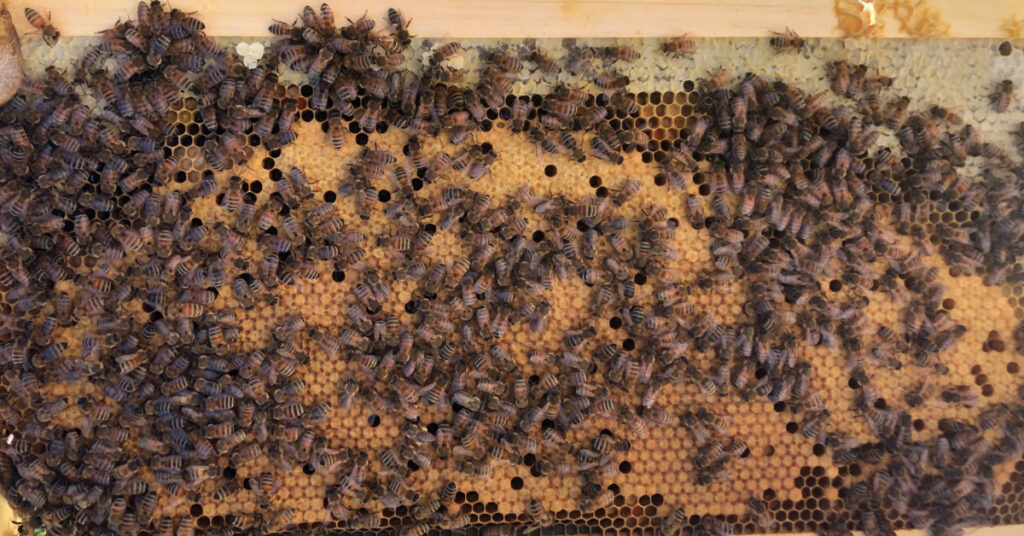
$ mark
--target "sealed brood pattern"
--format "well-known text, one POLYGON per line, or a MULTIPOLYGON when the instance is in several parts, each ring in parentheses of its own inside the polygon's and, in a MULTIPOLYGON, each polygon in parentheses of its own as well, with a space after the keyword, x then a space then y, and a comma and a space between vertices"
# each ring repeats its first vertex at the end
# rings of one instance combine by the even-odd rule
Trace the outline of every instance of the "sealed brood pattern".
MULTIPOLYGON (((685 403, 721 404, 715 410, 732 417, 732 434, 749 445, 749 454, 733 464, 735 479, 706 487, 698 486, 688 477, 687 455, 694 447, 682 427, 672 424, 652 428, 647 439, 633 439, 632 449, 621 458, 614 506, 581 515, 573 498, 574 478, 533 477, 529 463, 518 467, 498 464, 488 479, 460 479, 456 503, 479 524, 524 521, 525 502, 532 494, 554 513, 556 520, 599 528, 603 532, 653 531, 659 517, 678 504, 690 513, 719 515, 745 533, 755 530, 744 503, 749 496, 762 496, 782 531, 807 530, 826 518, 847 476, 858 476, 858 466, 835 468, 821 446, 800 438, 785 406, 706 397, 690 385, 674 387, 665 395, 668 408, 685 403)), ((635 211, 654 205, 665 206, 673 218, 684 220, 683 196, 666 195, 668 188, 649 165, 692 120, 696 96, 691 78, 718 64, 735 73, 758 69, 767 80, 779 75, 810 89, 825 86, 819 51, 858 44, 838 42, 813 43, 805 56, 775 56, 762 41, 701 41, 698 58, 666 63, 649 42, 642 61, 628 68, 641 109, 637 117, 618 117, 621 122, 646 121, 652 135, 646 151, 629 153, 622 167, 591 159, 580 165, 560 155, 541 154, 526 138, 499 128, 476 134, 476 143, 491 143, 499 157, 487 179, 469 186, 486 187, 497 200, 528 184, 541 196, 561 192, 575 197, 608 195, 629 176, 642 180, 643 192, 626 205, 635 211)), ((940 272, 948 296, 944 305, 969 331, 948 355, 949 383, 974 383, 989 402, 1015 398, 1020 359, 1012 352, 1012 329, 1023 316, 1021 287, 985 288, 978 277, 958 277, 940 272)), ((899 72, 893 91, 906 91, 922 102, 950 103, 958 94, 969 103, 963 111, 967 122, 985 117, 983 96, 990 80, 1021 69, 1020 50, 1002 61, 992 52, 998 43, 886 43, 864 58, 865 49, 848 51, 850 61, 874 62, 885 72, 899 72), (943 47, 943 57, 960 65, 988 64, 985 75, 940 79, 934 49, 943 47), (902 60, 914 68, 895 70, 902 60)), ((298 99, 302 124, 298 143, 266 155, 255 138, 248 165, 233 170, 245 180, 245 188, 262 201, 292 165, 301 166, 313 182, 315 193, 330 203, 341 166, 365 144, 400 154, 405 136, 386 133, 354 135, 341 151, 333 149, 319 131, 326 116, 303 108, 310 88, 290 85, 287 95, 298 99)), ((332 319, 344 317, 352 284, 341 271, 301 283, 281 295, 280 304, 239 314, 242 350, 256 348, 272 327, 290 313, 301 310, 311 326, 332 326, 332 319)), ((362 406, 350 415, 338 413, 323 429, 332 445, 379 449, 398 436, 397 423, 362 406)), ((850 387, 837 354, 815 349, 815 387, 823 393, 833 416, 832 426, 869 437, 861 421, 848 409, 850 387)), ((204 170, 192 167, 206 134, 193 101, 174 108, 181 127, 167 145, 182 167, 175 180, 186 185, 197 182, 204 170)), ((581 285, 574 281, 554 294, 552 327, 541 341, 521 327, 510 330, 514 342, 524 348, 558 343, 556 335, 588 316, 581 285)), ((291 474, 273 502, 296 509, 296 524, 329 520, 320 503, 327 482, 318 475, 291 474)), ((346 372, 343 365, 322 359, 311 349, 312 358, 302 375, 309 387, 301 401, 308 404, 333 394, 346 372)), ((257 511, 257 503, 243 492, 223 502, 179 506, 174 515, 191 510, 200 528, 221 526, 228 515, 257 511)), ((694 270, 710 262, 706 235, 681 224, 674 240, 682 255, 679 269, 694 270)), ((998 475, 1004 493, 995 509, 997 523, 1019 521, 1021 462, 998 475)), ((695 298, 694 306, 711 309, 723 323, 739 313, 741 304, 728 294, 706 293, 695 298)), ((915 427, 926 438, 940 417, 968 418, 968 409, 920 409, 915 427)), ((881 324, 897 325, 896 307, 883 293, 870 294, 869 318, 881 324)), ((432 493, 445 482, 445 472, 434 466, 415 471, 409 480, 424 494, 432 493)), ((899 399, 910 382, 897 374, 875 378, 882 398, 899 399)), ((359 228, 369 237, 386 232, 388 221, 379 212, 359 228)), ((411 320, 402 306, 411 300, 408 290, 396 289, 390 308, 405 321, 411 320)), ((461 254, 438 240, 434 258, 450 264, 461 254)), ((971 214, 952 205, 949 212, 933 215, 934 222, 969 219, 971 214)), ((1007 132, 1007 119, 982 122, 986 136, 1007 132)), ((595 322, 602 337, 615 339, 615 317, 595 322)), ((264 459, 237 469, 239 478, 257 475, 267 465, 264 459)), ((466 181, 456 176, 425 186, 435 190, 466 181)), ((349 203, 338 203, 347 222, 360 222, 349 203)), ((369 250, 369 256, 385 270, 388 258, 382 250, 369 250)), ((605 426, 619 437, 631 436, 623 426, 609 419, 605 426)), ((687 190, 703 196, 708 192, 698 175, 687 190)), ((198 209, 195 217, 216 220, 216 207, 210 202, 208 214, 198 209)), ((489 118, 502 128, 507 108, 489 118)), ((842 295, 842 282, 825 282, 837 296, 842 295)), ((382 189, 377 201, 385 206, 391 195, 382 189)), ((405 513, 400 510, 389 522, 394 526, 405 513)), ((543 226, 529 229, 533 233, 552 232, 543 226)))

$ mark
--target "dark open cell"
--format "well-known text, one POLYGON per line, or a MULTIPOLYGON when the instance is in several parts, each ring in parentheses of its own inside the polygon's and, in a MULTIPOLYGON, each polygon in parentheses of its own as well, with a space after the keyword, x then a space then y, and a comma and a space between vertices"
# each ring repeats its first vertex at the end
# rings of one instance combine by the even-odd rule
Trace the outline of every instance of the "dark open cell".
POLYGON ((602 183, 602 178, 599 176, 595 175, 590 177, 589 181, 589 185, 594 188, 600 187, 602 183))
POLYGON ((391 199, 391 194, 387 189, 383 189, 378 192, 378 200, 383 203, 388 203, 391 199))
POLYGON ((631 351, 636 348, 635 347, 635 341, 631 338, 627 338, 622 341, 622 348, 627 351, 631 351))
POLYGON ((998 45, 998 51, 1001 56, 1008 56, 1012 54, 1013 48, 1012 44, 1008 41, 1004 41, 998 45))
POLYGON ((603 186, 602 186, 598 188, 597 189, 595 193, 597 197, 602 198, 607 197, 610 193, 608 188, 603 186))
POLYGON ((308 464, 304 464, 302 469, 304 474, 309 475, 313 475, 315 472, 315 466, 311 463, 306 463, 308 464))
POLYGON ((229 479, 233 479, 237 475, 237 471, 234 467, 229 465, 224 468, 222 473, 225 478, 229 479))
POLYGON ((631 462, 627 461, 622 461, 619 465, 619 471, 624 474, 627 474, 631 472, 632 467, 631 462))
POLYGON ((356 143, 361 146, 365 146, 368 142, 368 135, 365 133, 360 132, 360 133, 356 135, 356 143))
POLYGON ((556 166, 554 165, 548 164, 550 165, 545 166, 544 171, 545 175, 548 177, 552 177, 556 176, 558 171, 556 166))
POLYGON ((346 276, 344 271, 338 270, 336 270, 332 272, 332 280, 339 283, 344 281, 346 276))
POLYGON ((541 242, 544 240, 545 236, 544 232, 540 230, 538 230, 533 232, 532 236, 532 240, 537 243, 541 242))
POLYGON ((381 420, 379 416, 375 414, 371 414, 368 418, 367 420, 370 427, 376 427, 380 425, 381 420))
POLYGON ((786 424, 786 431, 791 434, 795 434, 799 429, 799 427, 798 423, 791 421, 790 422, 786 424))
POLYGON ((524 484, 523 479, 517 476, 511 479, 510 484, 511 489, 515 490, 519 490, 523 488, 524 484))
POLYGON ((323 200, 327 203, 333 203, 335 202, 337 198, 337 194, 333 191, 326 191, 323 195, 323 200))

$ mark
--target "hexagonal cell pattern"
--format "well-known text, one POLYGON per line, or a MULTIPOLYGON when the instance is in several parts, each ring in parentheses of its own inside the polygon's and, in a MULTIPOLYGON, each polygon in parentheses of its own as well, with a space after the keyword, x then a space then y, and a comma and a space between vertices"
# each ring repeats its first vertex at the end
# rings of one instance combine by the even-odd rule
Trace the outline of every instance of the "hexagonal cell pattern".
MULTIPOLYGON (((640 433, 612 417, 599 417, 564 438, 570 444, 585 444, 603 433, 629 445, 616 454, 606 500, 597 508, 582 508, 577 498, 581 478, 532 455, 497 463, 475 478, 457 471, 454 460, 437 460, 425 467, 410 463, 407 487, 420 497, 432 496, 453 479, 458 490, 445 506, 477 534, 509 534, 509 526, 530 524, 529 500, 538 499, 557 524, 544 534, 656 534, 666 515, 683 506, 682 534, 694 534, 711 523, 739 533, 813 531, 835 521, 854 484, 870 474, 868 464, 836 463, 823 434, 805 434, 799 408, 787 404, 710 394, 689 381, 665 385, 660 404, 676 413, 707 406, 742 446, 728 466, 729 477, 703 486, 696 477, 694 455, 704 443, 676 418, 640 433), (752 514, 749 499, 759 498, 765 511, 752 514)), ((476 187, 501 204, 528 186, 538 197, 616 199, 629 178, 640 181, 639 192, 617 206, 632 221, 640 221, 652 207, 661 207, 676 229, 669 241, 679 255, 666 264, 682 279, 696 279, 713 261, 713 241, 707 229, 687 225, 686 193, 704 202, 712 197, 714 177, 698 171, 678 194, 658 170, 706 109, 691 73, 715 64, 737 74, 762 68, 764 58, 775 58, 761 76, 786 75, 790 84, 821 89, 820 57, 841 45, 816 41, 799 57, 775 57, 763 41, 699 41, 703 55, 673 63, 658 55, 655 43, 637 42, 643 60, 625 68, 639 111, 610 119, 613 130, 641 130, 647 139, 626 152, 620 165, 592 157, 581 164, 563 154, 544 153, 525 136, 508 131, 515 96, 471 140, 498 155, 487 176, 474 183, 458 172, 408 181, 416 195, 435 196, 446 188, 476 187)), ((275 99, 295 103, 297 142, 269 152, 255 133, 248 136, 244 161, 228 162, 226 171, 212 172, 202 158, 202 146, 213 136, 194 98, 178 102, 166 114, 177 126, 164 148, 177 159, 178 167, 166 189, 185 191, 212 176, 219 194, 194 202, 193 217, 210 225, 222 220, 227 196, 237 185, 244 205, 264 207, 285 187, 293 166, 305 171, 313 197, 329 205, 346 223, 345 230, 373 239, 390 235, 388 209, 401 195, 397 185, 384 184, 366 201, 338 188, 348 167, 365 148, 409 156, 407 134, 383 124, 369 135, 350 117, 344 117, 348 140, 337 150, 324 135, 329 112, 311 110, 307 103, 314 90, 300 81, 281 87, 275 99), (374 208, 365 218, 358 208, 363 201, 374 208)), ((985 404, 1020 402, 1021 342, 1014 335, 1024 315, 1024 288, 1019 284, 988 285, 982 273, 966 274, 944 262, 942 229, 968 225, 980 216, 961 200, 949 200, 906 231, 935 245, 919 257, 946 292, 940 306, 950 321, 965 327, 964 336, 942 354, 949 371, 935 388, 945 390, 961 385, 985 404)), ((216 486, 211 480, 194 497, 162 498, 155 517, 190 515, 201 532, 244 526, 261 511, 291 509, 286 526, 302 530, 317 524, 339 529, 326 505, 325 492, 338 481, 308 465, 280 476, 279 488, 268 500, 253 491, 262 476, 275 470, 265 452, 239 467, 224 459, 223 476, 241 488, 222 500, 212 500, 216 486)), ((309 330, 333 330, 345 322, 359 282, 358 271, 334 265, 274 291, 275 301, 242 310, 226 292, 212 309, 235 309, 239 330, 233 351, 247 354, 264 346, 285 319, 301 313, 309 330)), ((623 334, 628 310, 595 317, 590 312, 590 290, 577 278, 556 282, 547 297, 551 311, 547 329, 539 336, 522 323, 510 325, 506 337, 514 360, 532 386, 542 381, 545 368, 527 357, 531 349, 559 347, 564 332, 589 324, 596 338, 632 351, 634 342, 623 334)), ((815 346, 800 356, 814 365, 811 385, 831 415, 828 427, 869 443, 874 437, 851 402, 860 389, 839 352, 815 346)), ((380 453, 401 441, 402 418, 363 402, 348 411, 335 410, 317 429, 331 448, 380 453)), ((345 380, 358 373, 359 363, 337 359, 308 340, 301 349, 310 359, 293 376, 306 385, 298 401, 307 407, 335 398, 345 380)), ((994 524, 1024 521, 1024 460, 996 467, 994 477, 1001 492, 990 510, 994 524)), ((935 66, 898 76, 892 87, 921 93, 921 102, 977 99, 968 76, 958 76, 952 87, 941 88, 935 66)), ((877 48, 879 68, 901 61, 916 66, 934 56, 933 46, 966 64, 985 44, 887 43, 877 48)), ((902 307, 874 281, 857 290, 867 298, 865 333, 888 327, 902 336, 902 307)), ((742 282, 731 282, 726 291, 693 290, 692 307, 711 313, 725 326, 744 313, 742 282)), ((975 404, 934 404, 914 409, 913 435, 922 441, 937 437, 941 419, 973 419, 979 415, 975 404)), ((919 368, 907 366, 873 377, 875 409, 901 403, 922 375, 919 368)), ((352 496, 344 500, 369 529, 407 527, 419 514, 352 496)), ((413 285, 398 280, 379 312, 405 324, 418 321, 413 285)), ((467 254, 464 242, 437 231, 422 258, 451 268, 467 254)), ((388 274, 395 264, 386 242, 371 242, 360 262, 388 274)), ((837 273, 818 282, 837 304, 853 296, 852 283, 837 273)), ((416 420, 415 429, 433 434, 453 416, 436 408, 423 409, 416 420)), ((528 222, 522 233, 539 244, 560 232, 542 219, 528 222)), ((422 150, 429 155, 459 150, 442 138, 424 137, 422 150)), ((288 206, 268 215, 270 234, 285 233, 288 206)), ((895 528, 911 527, 911 520, 892 511, 884 512, 895 528)), ((873 184, 870 195, 883 202, 898 194, 873 184)), ((850 61, 869 54, 861 44, 850 43, 850 61)), ((523 99, 532 99, 535 81, 518 86, 523 99)), ((983 117, 977 102, 970 101, 965 117, 983 117)), ((242 254, 258 259, 260 244, 247 244, 242 254)), ((367 464, 373 473, 386 470, 376 455, 367 464)), ((589 96, 589 105, 607 103, 608 93, 589 96)), ((641 288, 650 275, 638 272, 629 276, 641 288)), ((696 352, 692 361, 708 366, 711 356, 696 352)), ((1006 120, 985 124, 986 133, 998 131, 1006 120)), ((76 394, 55 385, 54 396, 76 394)), ((898 238, 900 247, 914 247, 907 237, 898 238)), ((228 281, 242 270, 231 267, 228 281)), ((82 345, 70 340, 69 353, 82 345)))

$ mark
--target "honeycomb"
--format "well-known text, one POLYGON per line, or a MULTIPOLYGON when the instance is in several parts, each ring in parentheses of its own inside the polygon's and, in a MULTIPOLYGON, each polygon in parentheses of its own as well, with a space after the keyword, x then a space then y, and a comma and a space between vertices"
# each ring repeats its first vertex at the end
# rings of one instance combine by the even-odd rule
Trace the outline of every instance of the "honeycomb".
MULTIPOLYGON (((1019 102, 1007 114, 993 115, 987 105, 994 79, 1020 78, 1024 63, 1019 42, 1005 55, 1000 41, 858 41, 812 40, 798 54, 777 54, 765 39, 697 40, 698 55, 666 59, 655 40, 616 41, 639 49, 642 59, 620 67, 640 110, 610 119, 612 129, 640 127, 650 133, 646 145, 624 153, 621 165, 591 157, 581 164, 562 153, 545 153, 525 135, 509 131, 516 99, 538 102, 554 82, 572 82, 568 75, 523 78, 501 109, 491 111, 470 142, 498 156, 487 174, 475 181, 455 172, 410 181, 417 197, 436 198, 451 186, 486 192, 495 204, 507 202, 528 186, 539 199, 560 195, 577 200, 614 200, 612 212, 637 223, 659 206, 674 230, 669 242, 679 255, 666 264, 681 281, 697 280, 714 263, 712 235, 688 224, 687 194, 693 194, 711 210, 712 179, 699 172, 679 192, 659 172, 658 166, 701 117, 699 83, 719 66, 737 79, 752 71, 765 80, 782 79, 812 94, 829 89, 826 64, 834 58, 865 63, 895 78, 889 93, 912 96, 916 107, 935 104, 954 108, 987 139, 1010 148, 1009 132, 1021 119, 1019 102), (639 181, 639 192, 619 203, 630 179, 639 181), (949 67, 964 68, 960 76, 948 77, 949 67)), ((729 478, 702 485, 695 476, 694 456, 701 446, 677 417, 640 433, 611 417, 595 415, 564 437, 569 444, 587 444, 602 433, 629 440, 629 449, 613 455, 614 472, 606 481, 612 500, 596 509, 581 508, 577 474, 551 474, 551 461, 528 454, 518 463, 502 460, 478 477, 456 471, 456 460, 434 460, 425 468, 411 462, 405 484, 420 498, 434 497, 450 480, 458 487, 448 511, 464 514, 469 527, 492 534, 530 525, 529 501, 536 498, 553 517, 544 534, 656 534, 672 510, 684 508, 683 534, 703 534, 713 516, 718 530, 738 533, 823 531, 838 518, 860 525, 844 507, 853 486, 875 470, 867 463, 838 464, 820 437, 803 437, 800 410, 785 402, 746 400, 732 390, 721 396, 704 392, 692 381, 664 386, 658 402, 674 416, 703 406, 728 425, 719 434, 745 445, 728 464, 729 478), (762 500, 764 513, 751 513, 750 498, 762 500)), ((349 167, 366 147, 402 158, 410 153, 407 133, 382 123, 368 135, 354 119, 344 119, 348 140, 337 150, 325 135, 329 113, 308 107, 315 89, 291 73, 273 97, 296 102, 296 142, 270 151, 256 133, 249 136, 243 160, 216 172, 206 164, 202 149, 214 135, 203 122, 201 106, 193 97, 172 105, 164 118, 176 125, 164 148, 179 164, 170 182, 156 191, 188 191, 213 176, 217 193, 193 202, 193 225, 231 222, 222 205, 237 183, 246 205, 266 207, 296 166, 307 175, 313 199, 333 206, 349 231, 365 235, 365 257, 352 265, 372 266, 383 275, 397 269, 396 255, 373 239, 393 233, 386 209, 404 195, 386 180, 375 180, 376 198, 366 219, 359 213, 356 195, 340 191, 349 167)), ((924 442, 938 438, 942 418, 974 422, 989 404, 1020 404, 1020 364, 1024 357, 1014 332, 1024 319, 1024 288, 1019 281, 989 286, 981 274, 965 274, 944 260, 942 226, 979 219, 965 204, 952 199, 912 232, 931 245, 920 257, 946 291, 941 308, 966 329, 962 338, 940 355, 949 372, 934 379, 940 390, 963 384, 981 401, 976 408, 931 403, 913 409, 913 438, 924 442)), ((249 489, 264 473, 278 473, 266 452, 239 466, 221 456, 221 477, 204 483, 197 492, 174 497, 161 490, 153 518, 192 519, 199 532, 243 529, 260 516, 275 519, 274 529, 286 532, 357 529, 407 530, 415 515, 406 505, 390 508, 377 501, 347 502, 359 522, 336 521, 324 501, 340 475, 325 475, 310 464, 279 475, 280 487, 267 499, 249 489), (220 501, 213 496, 226 481, 242 488, 220 501)), ((209 311, 233 311, 238 329, 230 353, 248 354, 272 343, 274 330, 300 314, 308 329, 332 334, 347 323, 361 269, 320 264, 315 275, 286 282, 270 293, 276 301, 245 309, 225 286, 209 305, 209 311)), ((309 339, 300 343, 308 358, 291 379, 306 383, 296 400, 308 409, 327 399, 335 406, 329 418, 313 427, 330 449, 366 451, 371 474, 385 470, 379 454, 401 441, 403 419, 397 410, 381 411, 360 399, 348 412, 337 408, 339 386, 362 373, 359 364, 332 356, 309 339)), ((592 292, 580 278, 568 277, 544 294, 552 309, 545 330, 538 335, 525 323, 511 323, 502 342, 533 389, 547 369, 527 357, 534 350, 553 351, 563 345, 564 333, 593 326, 595 339, 632 352, 636 343, 627 333, 628 314, 618 311, 592 312, 592 292)), ((869 443, 875 437, 851 403, 862 387, 849 373, 838 349, 802 348, 800 358, 812 364, 811 386, 831 415, 827 427, 869 443)), ((818 281, 830 302, 846 303, 860 295, 868 297, 866 334, 885 326, 902 333, 904 305, 879 288, 855 289, 838 275, 818 281)), ((993 468, 997 497, 987 512, 992 525, 1021 523, 1024 510, 1024 455, 993 468)), ((710 290, 695 288, 689 298, 696 311, 712 313, 721 325, 735 324, 745 311, 743 282, 733 281, 710 290)), ((876 409, 903 403, 906 392, 926 375, 916 366, 872 375, 876 409)), ((418 254, 423 264, 453 266, 473 251, 468 240, 436 228, 429 246, 418 254)), ((395 316, 401 325, 421 323, 416 284, 395 280, 378 316, 395 316)), ((30 69, 68 65, 88 39, 66 39, 51 50, 29 37, 25 51, 30 69)), ((95 395, 99 387, 87 383, 45 385, 49 397, 95 395)), ((543 219, 531 217, 522 235, 541 245, 559 232, 543 219)), ((416 426, 434 435, 453 412, 423 407, 416 426)), ((459 152, 445 137, 422 137, 424 154, 459 152)), ((69 355, 81 353, 85 327, 62 334, 69 355)), ((495 41, 463 41, 467 63, 477 60, 475 51, 501 45, 495 41)), ((890 508, 883 511, 896 530, 913 526, 912 520, 890 508)), ((611 93, 592 89, 586 106, 607 104, 611 93)), ((260 243, 242 245, 240 258, 261 259, 260 243)), ((144 305, 132 302, 125 311, 140 318, 153 318, 144 305)), ((690 361, 704 368, 713 364, 710 352, 695 352, 690 361)), ((650 276, 639 270, 630 274, 641 296, 650 276)), ((638 393, 619 393, 622 405, 640 405, 638 393)), ((273 230, 282 234, 287 207, 274 219, 273 230)), ((922 247, 902 234, 897 243, 908 250, 922 247)), ((560 51, 560 41, 539 41, 538 47, 560 51)), ((227 264, 226 280, 231 281, 244 270, 227 264)), ((412 50, 428 50, 432 43, 414 40, 412 50)), ((72 282, 63 280, 56 290, 71 289, 72 282)), ((890 194, 875 188, 875 200, 890 194)), ((232 46, 238 39, 217 41, 232 46)))
MULTIPOLYGON (((862 472, 860 466, 836 467, 822 445, 799 436, 793 414, 782 404, 743 402, 735 393, 718 400, 689 384, 665 388, 666 406, 683 408, 691 404, 714 404, 717 413, 731 419, 733 434, 747 443, 750 453, 734 464, 735 480, 700 487, 688 474, 687 456, 697 448, 683 426, 670 424, 651 427, 648 437, 634 439, 626 427, 612 419, 598 420, 594 425, 631 439, 632 449, 618 461, 615 507, 589 514, 580 511, 573 492, 577 478, 534 475, 528 458, 521 467, 497 465, 489 478, 459 480, 456 501, 475 523, 523 522, 528 498, 537 498, 563 523, 629 531, 654 527, 674 506, 685 506, 686 511, 720 516, 739 533, 760 533, 745 504, 750 496, 762 498, 783 533, 814 531, 841 498, 840 490, 862 472)), ((639 92, 640 116, 653 129, 648 150, 629 153, 621 166, 589 160, 582 166, 563 155, 538 155, 535 146, 523 137, 511 134, 499 118, 491 131, 477 134, 476 143, 490 143, 501 155, 490 173, 504 180, 488 184, 487 191, 498 200, 528 185, 539 195, 606 196, 627 177, 647 177, 641 193, 623 207, 638 210, 654 205, 666 207, 673 218, 684 219, 683 197, 666 196, 667 186, 653 177, 650 164, 666 139, 672 139, 693 120, 693 91, 639 92)), ((978 277, 956 277, 940 272, 954 319, 968 326, 967 335, 947 354, 952 370, 944 382, 977 385, 992 402, 1013 402, 1017 395, 1020 356, 1003 344, 998 352, 989 347, 991 341, 1008 341, 1023 312, 1012 296, 1022 290, 984 286, 978 277)), ((256 150, 251 162, 264 169, 240 172, 261 202, 273 181, 298 164, 308 173, 317 196, 329 201, 339 159, 353 158, 364 145, 400 154, 406 136, 389 133, 358 139, 337 151, 321 135, 322 128, 312 113, 303 112, 299 140, 274 156, 256 150)), ((310 326, 333 327, 332 319, 344 317, 351 299, 351 279, 336 272, 313 282, 300 282, 273 307, 239 313, 242 351, 258 348, 270 329, 293 311, 311 311, 310 326)), ((332 420, 323 430, 330 444, 381 450, 399 438, 398 418, 359 407, 353 414, 332 420)), ((872 436, 845 403, 853 393, 835 352, 814 349, 807 358, 826 374, 814 378, 814 387, 824 395, 837 429, 857 431, 864 441, 872 436)), ((588 318, 587 289, 570 281, 568 290, 550 298, 554 315, 544 336, 538 339, 526 326, 510 327, 513 349, 558 346, 558 334, 588 318)), ((288 476, 278 496, 296 510, 298 523, 332 522, 320 503, 329 479, 304 474, 288 476)), ((300 400, 307 406, 334 390, 351 371, 345 364, 317 359, 315 351, 306 370, 299 373, 310 388, 300 400)), ((691 276, 710 261, 707 237, 683 224, 676 239, 682 262, 676 267, 691 276)), ((198 527, 218 527, 230 513, 257 511, 253 499, 203 505, 198 527)), ((741 314, 740 297, 708 292, 695 298, 694 307, 713 310, 722 323, 741 314)), ((948 408, 926 408, 916 412, 915 428, 923 438, 935 433, 938 419, 945 417, 971 418, 971 410, 948 408)), ((898 305, 881 292, 868 292, 872 302, 868 315, 876 325, 899 323, 898 305)), ((881 398, 899 399, 918 374, 907 372, 874 378, 881 398)), ((452 473, 433 465, 410 475, 410 483, 425 494, 442 487, 452 473)), ((390 311, 407 323, 415 319, 403 308, 413 298, 409 290, 397 290, 390 311)), ((597 320, 598 337, 622 341, 613 325, 622 324, 619 314, 597 320)), ((1016 512, 1024 498, 1007 492, 996 507, 1002 512, 1016 512)), ((371 236, 387 232, 387 219, 374 217, 359 231, 371 236)), ((441 245, 432 259, 450 265, 464 252, 441 245)), ((1006 466, 997 476, 1004 490, 1013 485, 1015 474, 1006 466)), ((457 179, 424 185, 424 191, 437 191, 463 182, 457 179)), ((359 220, 351 205, 335 202, 346 221, 359 220)), ((191 142, 185 134, 172 149, 188 156, 191 142)), ((257 475, 269 466, 255 462, 238 477, 257 475)), ((388 255, 370 251, 367 256, 386 268, 388 255)), ((1020 522, 1019 512, 995 518, 1002 523, 1020 522)), ((309 87, 290 86, 289 93, 310 93, 309 87)), ((698 527, 701 515, 691 515, 687 522, 698 527)), ((552 232, 541 224, 527 232, 552 232)), ((894 518, 894 527, 903 529, 905 521, 894 518)), ((189 118, 188 101, 179 117, 189 118)), ((700 184, 688 188, 703 196, 700 184)), ((451 149, 449 144, 437 144, 436 150, 451 149)), ((400 524, 401 513, 390 522, 400 524)))

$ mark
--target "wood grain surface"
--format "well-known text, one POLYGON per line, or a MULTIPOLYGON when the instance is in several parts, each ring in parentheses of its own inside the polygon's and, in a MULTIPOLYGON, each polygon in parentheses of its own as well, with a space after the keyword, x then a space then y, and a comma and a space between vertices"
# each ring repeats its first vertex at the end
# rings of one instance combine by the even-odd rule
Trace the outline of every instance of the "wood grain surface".
MULTIPOLYGON (((365 13, 380 20, 389 4, 401 9, 411 21, 414 34, 430 37, 649 37, 672 36, 686 33, 701 37, 763 36, 790 27, 802 36, 839 36, 833 0, 421 0, 409 0, 384 3, 367 0, 329 1, 339 17, 365 13)), ((290 22, 303 6, 314 0, 251 0, 244 2, 228 0, 183 0, 172 2, 174 7, 188 11, 199 11, 210 35, 225 36, 266 36, 271 19, 276 18, 290 22)), ((64 35, 89 35, 108 27, 120 18, 135 18, 136 3, 131 0, 60 1, 56 0, 8 0, 7 5, 19 15, 27 5, 52 15, 53 22, 64 35)), ((937 9, 950 24, 950 37, 1003 37, 1006 32, 1000 27, 1014 14, 1024 17, 1024 3, 1020 0, 989 0, 977 3, 954 0, 929 0, 929 5, 937 9)), ((897 21, 884 17, 884 36, 900 37, 897 21)), ((20 32, 33 31, 23 17, 17 16, 16 21, 20 32)))

